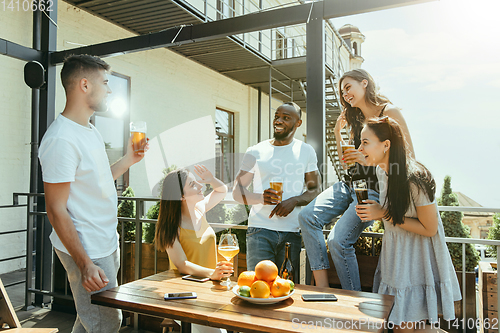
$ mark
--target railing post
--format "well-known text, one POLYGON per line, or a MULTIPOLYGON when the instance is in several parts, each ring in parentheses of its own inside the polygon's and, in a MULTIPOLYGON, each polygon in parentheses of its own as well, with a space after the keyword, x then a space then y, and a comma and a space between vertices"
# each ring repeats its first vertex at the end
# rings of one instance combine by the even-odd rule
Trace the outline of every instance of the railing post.
POLYGON ((27 230, 26 243, 26 272, 25 295, 25 304, 23 310, 26 311, 33 308, 32 304, 32 299, 31 292, 28 290, 32 289, 33 271, 33 237, 34 219, 34 215, 30 214, 33 210, 33 197, 27 195, 27 230))
MULTIPOLYGON (((135 267, 134 276, 135 280, 141 279, 140 278, 142 266, 142 222, 139 220, 142 219, 143 213, 143 202, 139 200, 136 204, 135 229, 135 267)), ((139 321, 138 314, 134 312, 134 330, 138 331, 139 327, 139 321)))
POLYGON ((207 6, 207 1, 209 0, 204 0, 204 16, 205 16, 204 18, 205 22, 208 22, 207 6))
POLYGON ((462 321, 463 328, 463 332, 465 333, 466 331, 467 324, 466 309, 466 263, 465 257, 466 253, 466 244, 462 242, 462 305, 463 323, 462 321))
POLYGON ((136 209, 135 224, 136 228, 135 233, 135 267, 134 276, 135 280, 140 279, 142 264, 142 224, 141 220, 143 213, 143 208, 141 204, 143 202, 136 202, 136 209))

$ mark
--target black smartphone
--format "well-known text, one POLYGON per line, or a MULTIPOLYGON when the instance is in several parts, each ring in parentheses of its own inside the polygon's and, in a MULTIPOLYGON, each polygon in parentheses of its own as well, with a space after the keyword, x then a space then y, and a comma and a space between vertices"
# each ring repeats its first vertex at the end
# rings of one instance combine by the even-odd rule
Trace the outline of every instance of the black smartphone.
POLYGON ((305 301, 337 301, 337 297, 333 294, 303 294, 301 298, 305 301))
POLYGON ((194 292, 186 292, 182 293, 167 293, 164 295, 164 299, 166 300, 185 299, 193 299, 197 298, 197 294, 194 292))
POLYGON ((200 282, 205 282, 210 280, 210 278, 206 277, 202 277, 191 275, 186 275, 182 277, 182 279, 191 281, 200 282))

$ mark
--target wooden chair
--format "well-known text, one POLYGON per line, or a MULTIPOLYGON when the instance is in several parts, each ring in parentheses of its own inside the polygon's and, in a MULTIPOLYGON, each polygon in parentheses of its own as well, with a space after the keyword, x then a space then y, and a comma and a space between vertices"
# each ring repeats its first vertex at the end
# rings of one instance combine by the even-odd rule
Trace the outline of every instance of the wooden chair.
POLYGON ((18 318, 8 296, 1 279, 0 280, 0 332, 4 331, 10 333, 53 333, 58 332, 58 328, 22 328, 18 318))

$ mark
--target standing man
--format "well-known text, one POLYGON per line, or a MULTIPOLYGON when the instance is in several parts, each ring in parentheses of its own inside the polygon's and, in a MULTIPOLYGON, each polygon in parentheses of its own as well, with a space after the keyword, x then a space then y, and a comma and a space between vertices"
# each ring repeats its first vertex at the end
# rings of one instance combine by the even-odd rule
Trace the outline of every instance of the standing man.
POLYGON ((103 140, 98 130, 88 121, 95 111, 107 111, 106 97, 111 93, 106 74, 110 66, 100 58, 88 55, 69 56, 65 61, 61 73, 61 79, 66 95, 66 105, 64 110, 50 126, 42 140, 39 152, 39 157, 42 168, 47 214, 53 229, 50 238, 56 252, 67 272, 77 311, 77 317, 73 327, 72 333, 95 332, 109 333, 117 332, 121 325, 121 310, 92 305, 90 297, 92 293, 112 288, 117 286, 117 272, 119 268, 119 256, 117 228, 117 197, 114 181, 132 165, 140 161, 145 154, 135 154, 132 148, 130 138, 125 156, 110 167, 103 140))
POLYGON ((284 260, 286 242, 291 242, 291 261, 297 273, 299 269, 299 258, 301 246, 301 238, 299 230, 298 215, 302 206, 306 205, 320 193, 320 177, 318 171, 316 153, 310 145, 294 138, 295 131, 302 124, 300 107, 294 102, 282 104, 276 111, 273 122, 274 132, 274 138, 259 143, 247 149, 239 172, 236 178, 233 192, 233 196, 236 201, 253 206, 248 219, 247 240, 247 270, 253 270, 258 262, 265 259, 272 260, 279 268, 284 260), (270 188, 270 180, 274 177, 280 177, 283 182, 282 202, 279 201, 279 193, 270 188), (248 191, 249 184, 253 184, 253 192, 248 191))

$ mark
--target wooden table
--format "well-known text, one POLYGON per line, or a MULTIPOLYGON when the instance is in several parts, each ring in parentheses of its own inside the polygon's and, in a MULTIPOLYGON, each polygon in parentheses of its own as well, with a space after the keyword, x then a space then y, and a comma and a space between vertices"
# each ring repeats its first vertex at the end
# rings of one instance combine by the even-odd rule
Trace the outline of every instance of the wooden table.
MULTIPOLYGON (((192 323, 223 328, 239 332, 337 332, 351 330, 362 332, 383 332, 385 323, 393 306, 393 296, 303 285, 296 285, 294 296, 284 301, 271 305, 262 305, 252 304, 238 298, 231 291, 223 290, 219 283, 210 281, 203 283, 182 280, 180 274, 174 271, 167 271, 92 295, 92 303, 121 309, 136 313, 180 320, 184 323, 192 323), (338 302, 304 302, 300 295, 308 293, 333 293, 338 297, 338 302), (198 299, 165 301, 162 296, 168 292, 192 292, 197 292, 198 299)), ((190 325, 183 325, 183 331, 190 332, 190 325)))

